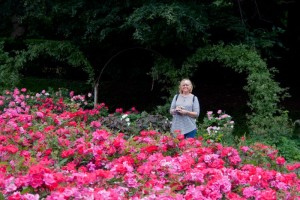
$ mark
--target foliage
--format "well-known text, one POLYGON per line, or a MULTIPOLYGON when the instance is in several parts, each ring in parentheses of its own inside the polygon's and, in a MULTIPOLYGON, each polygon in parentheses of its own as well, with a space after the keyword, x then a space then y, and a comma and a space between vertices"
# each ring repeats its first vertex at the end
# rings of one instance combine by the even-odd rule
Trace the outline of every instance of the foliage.
POLYGON ((142 131, 143 130, 154 130, 158 132, 162 132, 165 133, 169 131, 171 125, 169 119, 164 116, 158 114, 152 115, 145 112, 142 112, 139 118, 135 121, 135 125, 137 128, 138 132, 142 131))
MULTIPOLYGON (((141 1, 85 1, 81 0, 77 1, 40 1, 24 0, 16 1, 12 0, 2 4, 2 11, 0 15, 4 19, 0 31, 0 37, 9 37, 7 30, 15 31, 19 26, 26 30, 15 38, 22 40, 32 38, 39 40, 69 41, 83 51, 91 63, 96 63, 93 67, 95 71, 99 71, 99 66, 117 52, 130 46, 141 45, 147 47, 153 47, 162 51, 172 52, 169 57, 180 64, 198 48, 204 47, 208 44, 213 44, 221 41, 231 44, 237 44, 241 42, 248 45, 254 46, 258 49, 271 51, 276 42, 280 28, 275 27, 261 27, 259 23, 253 23, 253 20, 262 21, 261 17, 254 16, 252 11, 258 9, 258 4, 250 4, 245 2, 239 3, 215 0, 206 2, 184 1, 151 1, 147 0, 141 1), (9 21, 13 17, 17 18, 16 27, 10 27, 9 21), (173 54, 173 50, 181 52, 180 56, 173 54), (225 33, 220 36, 219 32, 225 33), (99 50, 100 54, 93 49, 99 50)), ((276 12, 281 12, 281 7, 277 6, 276 12)))
MULTIPOLYGON (((10 37, 9 30, 14 34, 20 26, 25 31, 13 37, 30 44, 21 50, 12 50, 7 53, 0 47, 1 60, 0 67, 0 86, 14 87, 20 79, 19 71, 31 60, 35 59, 44 52, 54 58, 67 63, 72 66, 82 68, 89 76, 88 80, 91 84, 95 79, 94 72, 103 71, 97 66, 102 66, 116 53, 133 46, 151 47, 165 53, 166 60, 159 60, 150 72, 154 80, 165 82, 163 89, 169 91, 169 97, 173 96, 177 85, 177 81, 184 77, 192 77, 195 70, 201 68, 197 63, 205 61, 216 61, 225 66, 233 68, 238 73, 244 72, 248 74, 246 90, 250 97, 249 106, 252 113, 248 114, 248 126, 257 134, 268 134, 270 127, 266 124, 272 124, 273 116, 282 115, 281 109, 278 108, 278 103, 284 95, 284 91, 273 79, 273 71, 267 69, 266 63, 262 58, 274 59, 275 55, 274 48, 283 45, 279 38, 285 27, 277 21, 283 21, 287 19, 278 1, 272 3, 276 11, 271 24, 264 26, 265 21, 261 17, 261 5, 269 9, 269 4, 244 1, 233 2, 225 0, 215 0, 202 2, 192 1, 151 1, 147 0, 139 1, 75 1, 44 1, 23 0, 17 1, 12 0, 3 2, 0 15, 4 20, 0 26, 0 36, 6 38, 10 37), (13 18, 17 19, 14 26, 7 22, 13 18), (223 42, 226 45, 215 45, 223 42), (186 60, 188 64, 184 64, 186 60)), ((161 114, 166 112, 167 106, 162 106, 157 109, 161 114)), ((265 9, 263 14, 270 15, 265 9)))
POLYGON ((16 86, 20 87, 24 86, 22 87, 30 88, 30 91, 35 92, 39 92, 45 89, 49 92, 50 88, 56 91, 60 88, 74 88, 74 92, 78 94, 85 94, 88 90, 88 92, 91 91, 91 86, 86 83, 86 81, 73 80, 69 80, 56 78, 38 78, 30 76, 31 77, 27 76, 28 77, 22 77, 18 85, 16 86))
POLYGON ((174 2, 175 3, 152 3, 146 4, 135 10, 128 18, 125 24, 126 27, 133 27, 135 31, 134 31, 133 35, 134 39, 138 40, 142 43, 153 45, 159 44, 163 46, 168 45, 171 41, 178 40, 183 43, 189 45, 197 41, 197 43, 202 43, 206 41, 208 36, 207 31, 209 26, 208 17, 206 13, 205 6, 200 4, 199 5, 195 4, 174 2), (200 38, 200 40, 195 40, 196 38, 200 38))
POLYGON ((219 115, 215 116, 215 115, 212 111, 208 111, 206 117, 204 117, 203 122, 199 123, 198 133, 203 139, 208 140, 211 142, 218 142, 224 144, 224 145, 233 146, 235 145, 234 140, 233 132, 234 126, 234 121, 233 121, 231 116, 225 113, 221 110, 218 110, 217 113, 219 115))
POLYGON ((298 138, 293 138, 293 124, 287 117, 287 113, 285 113, 285 114, 281 116, 277 116, 273 117, 272 124, 267 124, 271 122, 270 121, 269 119, 262 119, 260 120, 265 120, 264 123, 266 123, 266 128, 268 128, 268 134, 264 134, 260 135, 254 133, 250 133, 247 140, 249 145, 250 144, 257 142, 255 141, 260 141, 266 144, 274 146, 278 149, 280 155, 284 156, 287 160, 292 161, 296 161, 300 159, 300 155, 299 151, 300 145, 298 138), (288 124, 288 126, 285 125, 288 124))
POLYGON ((24 60, 24 58, 22 57, 17 60, 17 62, 16 62, 14 57, 4 50, 4 42, 2 41, 0 41, 0 88, 2 88, 5 86, 15 86, 18 82, 20 80, 20 76, 19 71, 23 64, 24 60))
POLYGON ((168 132, 170 129, 170 122, 167 118, 163 116, 158 114, 154 115, 152 115, 146 112, 141 112, 143 113, 138 114, 129 110, 130 111, 128 111, 124 113, 116 112, 113 114, 107 116, 100 119, 101 124, 105 127, 109 129, 111 131, 116 133, 121 132, 125 134, 124 138, 128 138, 134 135, 138 135, 141 131, 146 130, 154 130, 160 132, 168 132))
MULTIPOLYGON (((235 71, 239 73, 245 72, 247 75, 247 85, 243 88, 248 92, 250 100, 248 104, 252 112, 248 117, 249 121, 248 124, 251 130, 257 134, 268 134, 271 127, 265 127, 273 124, 277 114, 281 120, 285 118, 282 111, 278 106, 278 104, 284 97, 288 96, 285 89, 281 88, 277 82, 273 78, 272 70, 268 70, 266 64, 255 50, 243 45, 236 45, 224 46, 221 44, 210 47, 199 49, 189 60, 185 65, 184 68, 196 68, 196 63, 202 62, 206 60, 211 61, 215 60, 221 63, 226 67, 230 67, 235 71), (263 119, 269 119, 267 123, 263 119)), ((284 128, 288 129, 288 124, 282 123, 281 124, 284 128)))
MULTIPOLYGON (((229 67, 238 73, 247 73, 247 85, 243 88, 248 92, 250 100, 247 105, 251 108, 251 113, 247 115, 249 128, 253 134, 274 135, 271 133, 280 133, 284 135, 289 134, 290 130, 288 117, 282 109, 278 105, 281 100, 288 96, 286 89, 280 87, 278 83, 273 79, 273 74, 275 71, 267 68, 266 64, 259 55, 256 50, 243 45, 235 45, 225 46, 222 44, 198 49, 198 51, 184 64, 180 70, 174 71, 169 74, 164 72, 158 68, 155 72, 163 74, 168 78, 162 78, 160 74, 155 75, 161 78, 162 82, 168 79, 169 83, 177 77, 179 81, 179 77, 185 77, 184 75, 189 74, 190 77, 198 68, 199 63, 206 61, 217 61, 221 63, 226 67, 229 67), (281 130, 274 130, 275 127, 281 128, 281 130), (278 126, 274 126, 274 124, 278 124, 278 126)), ((163 113, 162 108, 164 107, 158 107, 157 112, 163 113)), ((173 82, 173 88, 177 88, 177 83, 173 82)), ((174 92, 174 90, 170 90, 169 92, 174 92)), ((166 105, 165 109, 168 109, 166 105)))
POLYGON ((126 138, 128 138, 132 135, 136 134, 134 127, 131 125, 130 118, 126 115, 128 114, 125 114, 121 116, 117 115, 109 115, 100 119, 101 124, 109 130, 114 133, 120 133, 118 132, 126 133, 126 138))
MULTIPOLYGON (((278 139, 282 136, 288 137, 292 137, 293 129, 291 120, 288 117, 288 112, 281 112, 281 115, 268 116, 264 117, 259 116, 255 116, 253 120, 256 120, 254 121, 253 130, 254 130, 258 129, 262 124, 265 125, 261 128, 265 128, 259 132, 263 134, 258 134, 262 137, 266 137, 272 140, 268 140, 274 144, 275 144, 279 141, 278 139), (260 123, 257 122, 260 121, 260 123)), ((254 132, 250 132, 250 133, 253 137, 253 134, 258 135, 254 132)))
MULTIPOLYGON (((300 155, 299 151, 300 147, 300 142, 289 137, 278 134, 277 138, 276 136, 277 141, 275 143, 273 138, 269 137, 261 137, 256 135, 252 136, 253 135, 247 136, 243 136, 243 139, 238 141, 240 141, 239 146, 244 146, 242 145, 249 146, 254 146, 258 143, 266 145, 268 145, 273 148, 272 149, 276 150, 276 156, 277 154, 285 158, 290 163, 299 161, 300 155)), ((255 162, 259 163, 260 162, 256 158, 255 162)))
POLYGON ((300 144, 299 140, 295 140, 287 136, 281 136, 277 142, 275 143, 278 150, 280 154, 281 155, 287 159, 285 160, 292 161, 299 161, 300 159, 300 154, 299 150, 300 148, 300 144))
POLYGON ((176 68, 170 59, 168 59, 160 57, 156 59, 154 64, 149 73, 153 79, 154 83, 156 81, 160 83, 160 84, 164 86, 160 89, 165 93, 170 95, 160 97, 166 100, 166 103, 163 105, 158 105, 154 112, 163 115, 167 116, 171 114, 169 114, 170 103, 173 97, 172 94, 176 94, 178 89, 177 85, 182 75, 181 71, 176 68))
POLYGON ((293 138, 298 139, 300 139, 300 119, 297 119, 293 124, 294 128, 293 129, 293 138))
MULTIPOLYGON (((159 115, 167 116, 169 118, 173 117, 172 116, 169 111, 170 111, 170 109, 171 103, 169 103, 173 100, 169 99, 171 100, 169 102, 164 104, 165 105, 159 105, 155 108, 154 113, 161 114, 159 115)), ((170 98, 172 97, 168 97, 170 98)))
POLYGON ((62 42, 62 41, 33 40, 32 40, 25 41, 27 44, 27 49, 22 50, 18 51, 12 52, 12 56, 8 56, 9 52, 5 53, 3 49, 3 42, 0 47, 2 51, 3 56, 0 67, 1 71, 0 77, 1 83, 0 81, 1 86, 10 87, 16 86, 20 80, 20 70, 25 66, 26 62, 32 61, 37 58, 41 55, 48 55, 58 60, 59 61, 63 61, 70 65, 74 67, 81 67, 87 74, 89 76, 88 83, 92 83, 94 79, 94 72, 92 67, 86 58, 80 50, 70 42, 66 41, 62 42))
POLYGON ((252 144, 248 145, 245 143, 247 143, 245 137, 242 137, 239 144, 241 155, 243 158, 243 163, 245 164, 249 164, 257 166, 264 168, 270 168, 279 171, 283 172, 287 172, 287 170, 283 167, 285 163, 286 162, 285 157, 279 156, 278 151, 275 147, 267 145, 261 142, 256 142, 252 144))

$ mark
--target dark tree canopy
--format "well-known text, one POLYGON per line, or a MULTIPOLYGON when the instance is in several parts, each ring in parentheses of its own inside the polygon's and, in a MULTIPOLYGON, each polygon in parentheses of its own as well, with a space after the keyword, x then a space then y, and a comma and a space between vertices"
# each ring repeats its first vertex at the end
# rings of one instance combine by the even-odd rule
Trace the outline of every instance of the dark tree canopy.
MULTIPOLYGON (((208 67, 197 62, 200 60, 213 61, 218 60, 221 67, 229 62, 232 67, 248 66, 250 62, 255 65, 248 68, 261 69, 272 79, 273 74, 265 71, 274 67, 268 66, 280 58, 279 54, 285 51, 286 43, 284 39, 285 32, 288 28, 288 6, 296 2, 270 1, 235 1, 223 0, 197 1, 187 0, 159 1, 151 0, 135 1, 131 0, 121 1, 114 1, 108 0, 100 1, 68 0, 64 1, 52 0, 8 0, 0 2, 0 35, 1 39, 0 52, 1 85, 15 85, 20 79, 20 70, 30 68, 34 59, 42 63, 43 59, 39 56, 43 53, 66 64, 81 69, 85 73, 89 83, 98 84, 99 74, 105 74, 104 78, 110 79, 129 70, 128 76, 135 73, 151 75, 152 80, 162 83, 163 89, 172 94, 179 78, 184 76, 191 75, 195 67, 198 69, 208 67), (252 55, 252 59, 238 59, 232 61, 232 57, 239 55, 230 51, 236 51, 236 47, 245 47, 245 51, 252 55), (188 68, 187 61, 198 56, 199 51, 203 58, 195 60, 188 68), (208 47, 221 48, 218 50, 200 51, 208 47), (210 52, 219 52, 211 58, 210 52), (136 51, 126 51, 135 47, 136 51), (125 59, 128 65, 123 65, 125 59), (166 77, 169 79, 162 79, 158 77, 166 77)), ((271 104, 277 105, 282 91, 275 86, 275 98, 271 104)), ((254 105, 249 106, 256 112, 261 105, 254 105)), ((252 101, 253 103, 259 98, 262 102, 267 101, 258 97, 252 101)), ((276 112, 278 108, 274 108, 271 113, 276 112)), ((251 88, 250 81, 247 88, 251 88)))

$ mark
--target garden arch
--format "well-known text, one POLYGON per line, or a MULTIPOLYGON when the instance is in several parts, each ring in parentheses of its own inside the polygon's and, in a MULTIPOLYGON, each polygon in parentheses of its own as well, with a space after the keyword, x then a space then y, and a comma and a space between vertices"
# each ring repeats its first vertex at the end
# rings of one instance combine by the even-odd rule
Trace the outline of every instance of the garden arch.
MULTIPOLYGON (((222 44, 218 44, 220 45, 208 46, 204 48, 199 48, 187 61, 178 72, 176 77, 167 77, 170 78, 175 78, 179 80, 183 77, 189 77, 193 75, 194 71, 198 68, 198 64, 206 61, 211 62, 216 61, 223 64, 225 68, 228 67, 239 73, 243 72, 247 74, 247 85, 243 87, 247 91, 249 98, 247 105, 250 107, 251 113, 246 113, 248 121, 248 125, 251 131, 255 132, 255 134, 269 134, 274 123, 282 123, 282 129, 288 126, 288 120, 284 111, 279 107, 279 103, 286 95, 286 89, 281 88, 277 82, 273 80, 275 69, 268 69, 266 62, 261 57, 256 50, 244 45, 230 45, 226 46, 222 44)), ((164 76, 168 76, 168 74, 164 74, 164 76)), ((177 84, 173 87, 177 88, 177 84)))

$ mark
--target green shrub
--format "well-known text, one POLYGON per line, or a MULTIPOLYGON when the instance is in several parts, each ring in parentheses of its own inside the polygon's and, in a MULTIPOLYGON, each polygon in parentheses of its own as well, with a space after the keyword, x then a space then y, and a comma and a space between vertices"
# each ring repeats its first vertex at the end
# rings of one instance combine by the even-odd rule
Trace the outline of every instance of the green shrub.
POLYGON ((290 138, 282 136, 283 137, 280 137, 276 147, 279 151, 280 154, 288 161, 299 161, 300 159, 300 144, 299 140, 294 140, 290 138))
MULTIPOLYGON (((268 131, 266 134, 258 134, 250 132, 248 135, 248 144, 252 144, 258 141, 262 142, 262 143, 274 146, 278 149, 279 153, 289 161, 295 161, 300 160, 300 141, 296 138, 294 136, 294 126, 290 119, 288 117, 288 113, 286 112, 282 114, 283 115, 272 117, 274 118, 270 121, 266 118, 261 118, 260 120, 264 121, 264 122, 268 128, 267 127, 268 131), (276 123, 271 123, 271 121, 275 122, 276 123)), ((255 120, 259 120, 258 118, 255 120)))
POLYGON ((201 136, 206 140, 210 140, 210 142, 219 142, 225 145, 234 145, 234 137, 233 133, 234 127, 234 122, 232 119, 232 117, 221 110, 217 110, 217 117, 212 111, 208 111, 206 117, 204 117, 203 122, 198 124, 198 130, 197 134, 201 136))

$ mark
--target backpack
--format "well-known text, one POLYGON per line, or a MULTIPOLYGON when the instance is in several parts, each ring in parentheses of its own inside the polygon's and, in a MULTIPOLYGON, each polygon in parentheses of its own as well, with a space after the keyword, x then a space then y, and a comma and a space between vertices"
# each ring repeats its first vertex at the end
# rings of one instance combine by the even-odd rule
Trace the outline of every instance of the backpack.
MULTIPOLYGON (((175 101, 177 101, 178 96, 180 95, 178 94, 177 93, 175 101)), ((195 95, 193 95, 193 102, 194 104, 195 95)))

